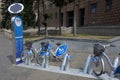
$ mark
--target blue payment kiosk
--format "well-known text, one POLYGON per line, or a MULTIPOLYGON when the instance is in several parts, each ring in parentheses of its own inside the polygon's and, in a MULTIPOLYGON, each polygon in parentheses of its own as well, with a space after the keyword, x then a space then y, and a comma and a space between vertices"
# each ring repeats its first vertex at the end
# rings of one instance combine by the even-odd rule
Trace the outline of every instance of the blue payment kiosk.
POLYGON ((12 20, 11 20, 13 24, 13 29, 14 33, 13 38, 14 36, 15 50, 16 60, 16 64, 17 64, 21 63, 20 56, 23 50, 23 28, 22 19, 18 16, 12 17, 12 20))
MULTIPOLYGON (((14 58, 15 62, 13 63, 18 64, 22 62, 20 59, 20 56, 24 48, 23 47, 23 25, 22 20, 20 16, 15 16, 11 18, 11 21, 13 29, 13 39, 14 49, 14 53, 15 57, 14 55, 15 60, 14 58)), ((22 11, 23 11, 24 7, 21 3, 15 3, 11 4, 8 8, 8 10, 11 14, 15 14, 16 15, 22 11)))

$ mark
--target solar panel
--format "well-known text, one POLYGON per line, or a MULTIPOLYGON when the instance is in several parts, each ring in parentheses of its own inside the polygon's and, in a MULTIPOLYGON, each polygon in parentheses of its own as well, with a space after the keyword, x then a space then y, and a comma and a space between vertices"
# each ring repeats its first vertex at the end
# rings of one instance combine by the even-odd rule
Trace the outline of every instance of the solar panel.
POLYGON ((24 8, 23 4, 19 3, 15 3, 11 4, 8 8, 8 11, 13 14, 16 14, 21 12, 21 10, 22 12, 24 8))

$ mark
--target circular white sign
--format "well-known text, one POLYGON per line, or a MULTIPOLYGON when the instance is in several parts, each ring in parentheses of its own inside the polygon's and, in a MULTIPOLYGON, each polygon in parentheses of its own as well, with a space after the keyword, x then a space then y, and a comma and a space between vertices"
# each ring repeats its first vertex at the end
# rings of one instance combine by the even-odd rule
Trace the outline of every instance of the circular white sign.
POLYGON ((15 18, 15 22, 16 26, 19 26, 17 27, 21 26, 22 22, 20 18, 15 18))
POLYGON ((17 14, 21 12, 21 10, 22 12, 24 8, 23 4, 19 3, 15 3, 11 4, 8 8, 8 11, 12 14, 17 14))

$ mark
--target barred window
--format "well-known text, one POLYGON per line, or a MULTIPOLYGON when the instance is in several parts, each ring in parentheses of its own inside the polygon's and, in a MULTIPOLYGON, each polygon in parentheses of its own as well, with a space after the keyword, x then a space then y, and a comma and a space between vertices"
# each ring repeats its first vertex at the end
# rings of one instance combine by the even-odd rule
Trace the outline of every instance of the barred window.
POLYGON ((68 3, 74 2, 74 0, 67 0, 70 2, 68 3))
POLYGON ((112 10, 112 0, 106 0, 106 10, 108 11, 112 10))
POLYGON ((96 13, 97 5, 97 3, 93 3, 92 5, 91 3, 91 13, 96 13))

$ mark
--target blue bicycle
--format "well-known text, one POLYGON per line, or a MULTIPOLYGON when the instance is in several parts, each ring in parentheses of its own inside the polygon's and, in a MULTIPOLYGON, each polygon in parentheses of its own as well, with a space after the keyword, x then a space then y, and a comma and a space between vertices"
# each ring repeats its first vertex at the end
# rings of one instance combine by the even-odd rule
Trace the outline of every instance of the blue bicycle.
POLYGON ((62 61, 63 58, 61 57, 64 56, 66 54, 68 46, 65 44, 57 43, 56 45, 58 46, 56 50, 54 51, 56 52, 53 52, 52 47, 53 47, 52 43, 48 42, 45 42, 41 43, 41 49, 39 53, 37 54, 36 59, 37 63, 40 64, 42 63, 44 58, 47 57, 49 58, 47 59, 53 59, 53 58, 57 60, 62 61))
POLYGON ((52 51, 52 45, 53 47, 52 43, 51 43, 47 41, 48 42, 41 42, 41 48, 39 52, 37 53, 36 58, 37 63, 41 65, 45 57, 47 57, 49 60, 50 54, 51 49, 52 51))
POLYGON ((34 60, 36 52, 37 54, 38 52, 36 48, 32 46, 32 41, 27 41, 25 44, 24 49, 20 56, 21 61, 22 61, 27 64, 28 64, 28 61, 32 62, 34 60))

